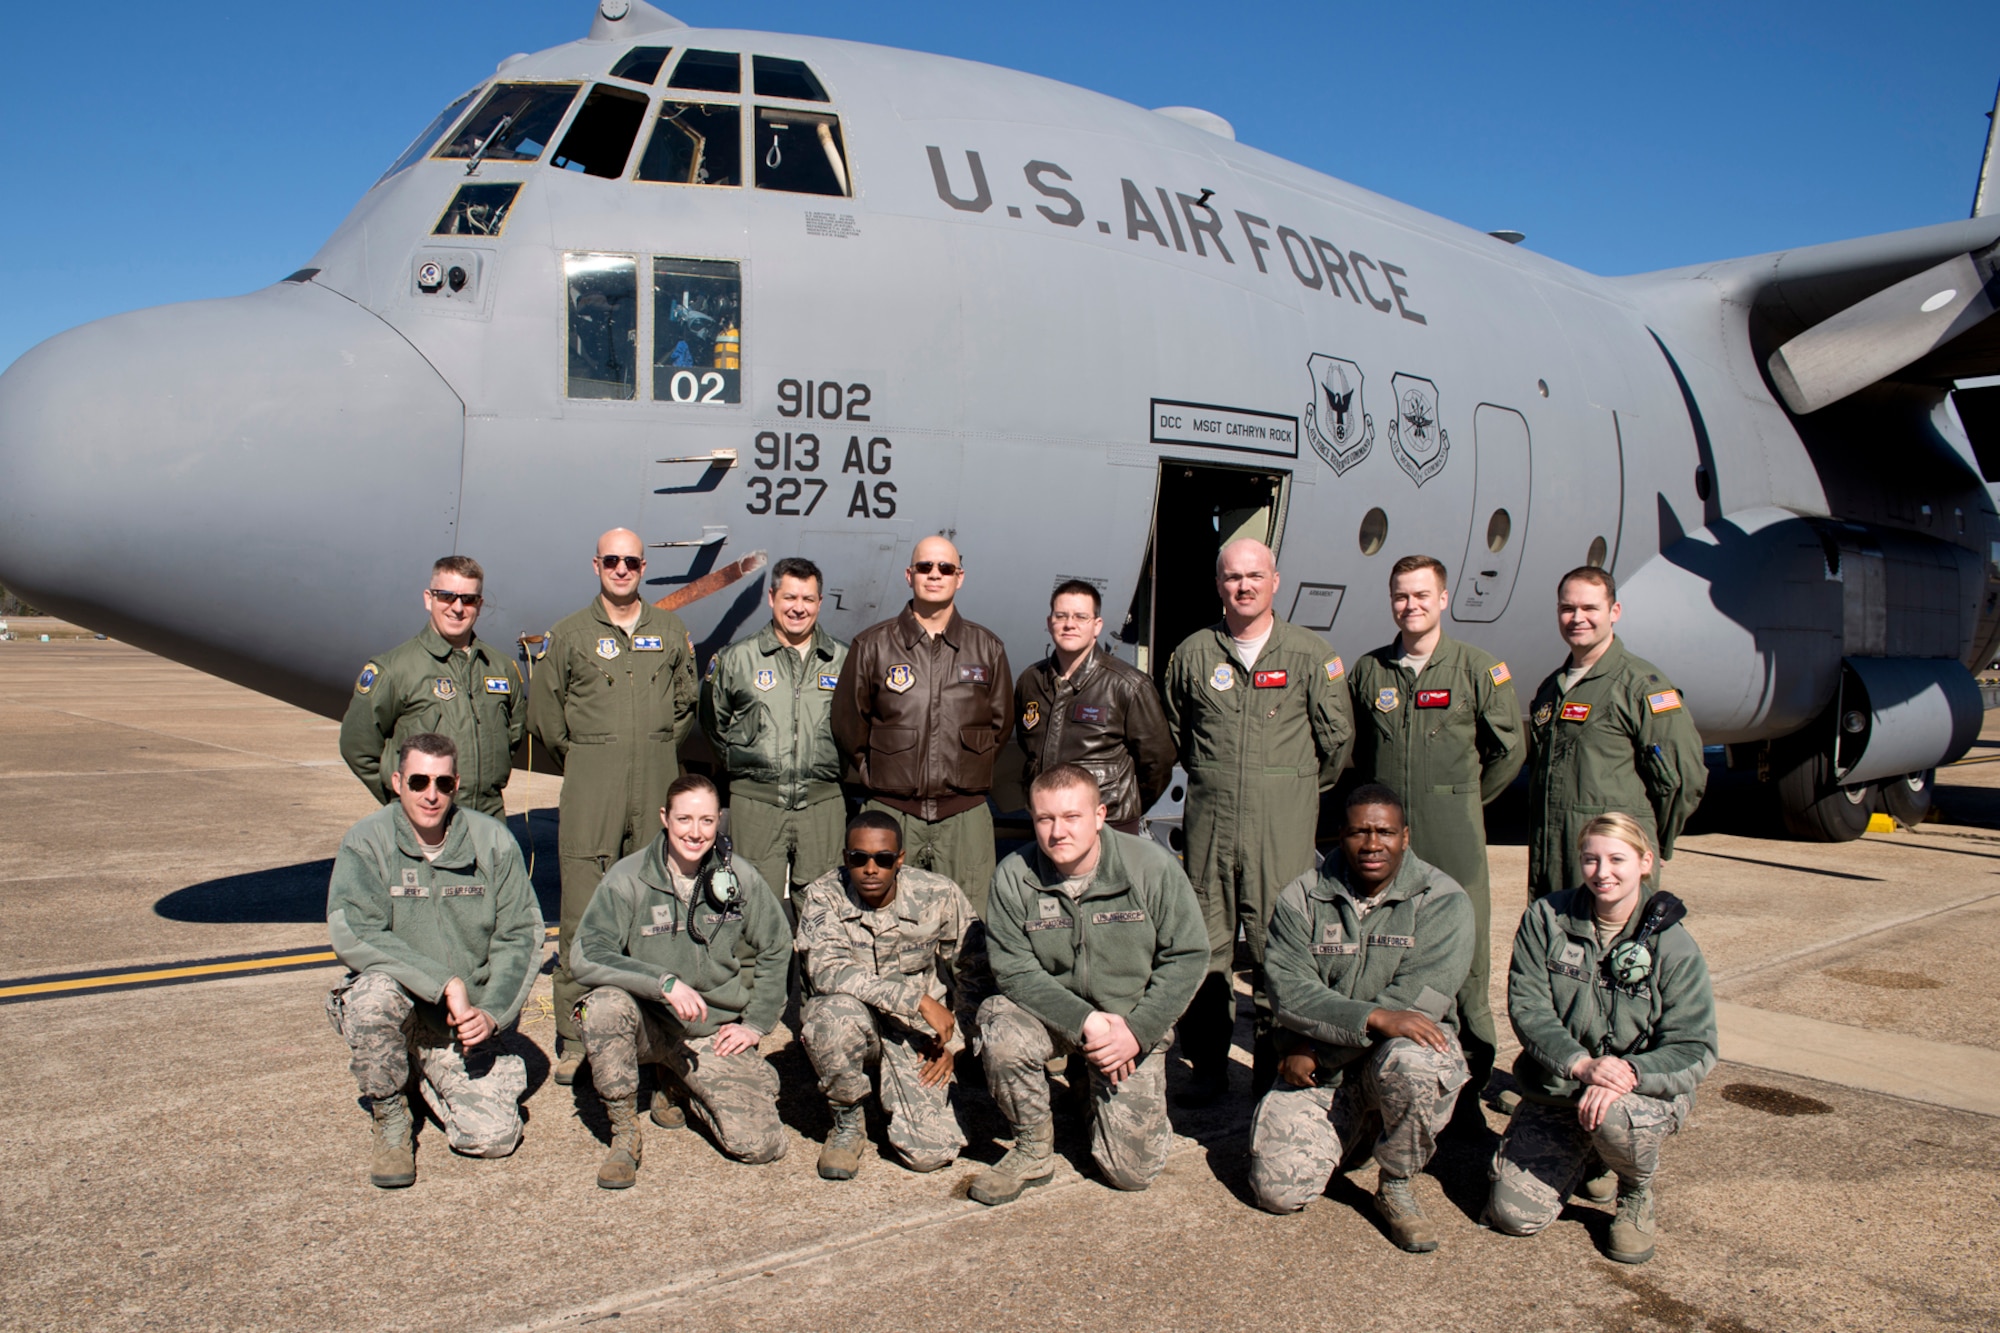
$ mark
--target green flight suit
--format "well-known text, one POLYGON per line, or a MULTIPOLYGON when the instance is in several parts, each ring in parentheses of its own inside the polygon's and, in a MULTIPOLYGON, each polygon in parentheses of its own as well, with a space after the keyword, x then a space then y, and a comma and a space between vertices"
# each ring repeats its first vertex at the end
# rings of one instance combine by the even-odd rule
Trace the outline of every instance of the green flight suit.
POLYGON ((447 736, 459 747, 457 804, 505 820, 503 792, 511 773, 512 752, 526 733, 527 705, 517 663, 475 635, 466 650, 454 650, 428 622, 418 635, 363 666, 341 726, 340 749, 343 760, 375 798, 386 804, 396 799, 388 786, 400 743, 410 735, 433 732, 447 736))
POLYGON ((1680 694, 1655 666, 1631 654, 1615 637, 1605 653, 1583 678, 1565 692, 1561 678, 1567 664, 1542 681, 1531 708, 1531 805, 1533 824, 1530 840, 1529 891, 1532 899, 1583 883, 1576 839, 1583 825, 1598 814, 1619 810, 1634 817, 1655 841, 1660 860, 1670 859, 1677 836, 1700 802, 1707 780, 1701 740, 1680 694))
POLYGON ((1343 662, 1318 635, 1278 619, 1253 668, 1241 664, 1225 623, 1196 632, 1175 649, 1167 667, 1163 693, 1168 722, 1189 781, 1184 815, 1185 865, 1203 905, 1211 943, 1210 970, 1182 1025, 1183 1048, 1203 1080, 1224 1080, 1236 1005, 1231 980, 1235 936, 1241 925, 1252 962, 1259 1066, 1275 1070, 1271 1009, 1262 974, 1267 925, 1282 887, 1312 866, 1320 792, 1332 786, 1345 765, 1354 731, 1343 662))
POLYGON ((1458 1027, 1476 1097, 1494 1067, 1497 1033, 1489 999, 1491 895, 1483 810, 1515 778, 1527 755, 1520 708, 1507 665, 1476 647, 1442 636, 1419 675, 1397 665, 1403 654, 1400 639, 1357 660, 1348 676, 1356 720, 1354 767, 1362 781, 1386 784, 1405 801, 1413 853, 1460 883, 1473 905, 1474 961, 1457 998, 1458 1027))
POLYGON ((840 782, 842 764, 831 730, 830 707, 848 647, 817 627, 805 655, 784 645, 770 623, 754 636, 727 646, 712 661, 700 691, 699 722, 730 782, 731 839, 736 854, 754 865, 793 917, 792 890, 809 884, 838 865, 844 844, 845 808, 840 782))
POLYGON ((534 735, 563 769, 559 838, 561 905, 558 961, 553 981, 557 1031, 561 1046, 582 1041, 572 1010, 587 989, 571 973, 572 940, 599 882, 613 863, 649 845, 660 832, 659 814, 669 786, 678 775, 678 747, 694 727, 696 678, 692 647, 684 624, 675 613, 646 604, 629 632, 612 624, 599 597, 552 629, 544 658, 532 667, 528 719, 534 735))

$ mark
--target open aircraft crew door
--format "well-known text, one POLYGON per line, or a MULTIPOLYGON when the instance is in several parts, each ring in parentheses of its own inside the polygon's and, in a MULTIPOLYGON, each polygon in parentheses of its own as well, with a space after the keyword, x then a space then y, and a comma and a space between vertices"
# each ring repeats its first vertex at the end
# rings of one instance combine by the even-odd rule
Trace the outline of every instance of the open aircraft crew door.
POLYGON ((1476 409, 1474 422, 1475 492, 1466 553, 1454 578, 1450 606, 1452 618, 1460 622, 1490 622, 1498 619, 1510 600, 1526 538, 1531 487, 1531 437, 1523 415, 1511 409, 1482 403, 1476 409))
POLYGON ((1159 681, 1173 649, 1189 634, 1222 619, 1221 601, 1215 590, 1215 560, 1225 543, 1241 538, 1254 538, 1278 549, 1282 536, 1291 473, 1278 469, 1161 459, 1153 523, 1140 579, 1121 639, 1135 646, 1136 664, 1159 681))

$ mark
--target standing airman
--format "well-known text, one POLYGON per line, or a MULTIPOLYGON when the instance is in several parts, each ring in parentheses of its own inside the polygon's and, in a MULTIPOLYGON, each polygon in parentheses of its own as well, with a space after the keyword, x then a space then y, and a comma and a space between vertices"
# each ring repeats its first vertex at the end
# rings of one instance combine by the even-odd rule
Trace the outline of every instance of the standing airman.
POLYGON ((1457 1029, 1471 1073, 1472 1094, 1459 1100, 1459 1115, 1478 1118, 1477 1099, 1494 1065, 1496 1033, 1489 995, 1491 897, 1483 809, 1511 783, 1527 756, 1520 709, 1507 665, 1482 650, 1443 635, 1441 622, 1450 598, 1443 564, 1428 555, 1399 558, 1390 571, 1390 607, 1401 632, 1397 640, 1358 659, 1348 676, 1357 724, 1353 765, 1361 782, 1384 784, 1401 796, 1407 811, 1411 851, 1464 887, 1475 914, 1473 963, 1456 998, 1457 1029))
POLYGON ((533 668, 528 721, 537 739, 563 768, 559 842, 561 881, 560 943, 553 988, 557 1033, 556 1082, 570 1084, 582 1062, 582 1032, 571 1014, 584 989, 570 972, 575 932, 601 879, 612 864, 651 842, 655 817, 679 771, 678 748, 693 727, 697 698, 692 643, 679 616, 648 604, 639 592, 646 567, 641 539, 628 529, 614 529, 599 537, 592 565, 601 589, 587 607, 558 623, 551 632, 545 657, 533 668))
POLYGON ((1226 545, 1217 558, 1217 588, 1224 604, 1224 622, 1190 635, 1172 654, 1165 677, 1166 712, 1189 780, 1185 819, 1186 868, 1205 909, 1212 952, 1210 970, 1183 1023, 1183 1048, 1196 1074, 1189 1104, 1212 1103, 1226 1092, 1229 1048, 1234 1025, 1233 951, 1240 926, 1249 951, 1256 1011, 1253 1091, 1260 1097, 1275 1075, 1277 1054, 1271 1040, 1271 1005, 1262 982, 1266 929, 1280 889, 1312 866, 1320 792, 1334 785, 1346 761, 1354 730, 1343 663, 1316 634, 1276 619, 1271 606, 1280 582, 1272 550, 1261 542, 1245 538, 1226 545))

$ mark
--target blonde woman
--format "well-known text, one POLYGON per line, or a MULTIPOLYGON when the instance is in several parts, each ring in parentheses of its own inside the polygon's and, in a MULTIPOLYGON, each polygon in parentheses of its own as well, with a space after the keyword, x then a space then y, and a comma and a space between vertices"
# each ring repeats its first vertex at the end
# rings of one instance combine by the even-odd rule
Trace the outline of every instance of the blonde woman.
POLYGON ((1577 839, 1585 884, 1531 903, 1516 934, 1509 979, 1508 1012, 1523 1049, 1513 1068, 1523 1096, 1494 1159, 1486 1222, 1507 1235, 1533 1235, 1554 1220, 1594 1157, 1617 1176, 1617 1205, 1606 1254, 1621 1263, 1642 1263, 1654 1256, 1656 1235, 1652 1186, 1662 1143, 1686 1121, 1698 1085, 1718 1060, 1712 986, 1701 951, 1680 922, 1686 910, 1676 897, 1647 887, 1656 858, 1647 833, 1629 814, 1611 813, 1590 819, 1577 839))

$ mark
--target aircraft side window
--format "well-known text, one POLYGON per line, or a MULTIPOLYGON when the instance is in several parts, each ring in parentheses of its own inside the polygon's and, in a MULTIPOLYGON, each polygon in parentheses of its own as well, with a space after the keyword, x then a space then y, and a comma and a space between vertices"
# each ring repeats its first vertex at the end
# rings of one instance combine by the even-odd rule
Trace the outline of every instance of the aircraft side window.
POLYGON ((740 54, 690 48, 682 56, 669 82, 670 87, 696 91, 737 93, 741 91, 740 54))
POLYGON ((756 134, 751 148, 756 161, 755 181, 758 188, 820 195, 847 196, 850 192, 839 121, 834 115, 760 106, 756 108, 756 134))
POLYGON ((633 144, 646 115, 648 100, 643 94, 603 85, 594 88, 568 129, 556 154, 549 160, 552 166, 613 180, 622 176, 633 144))
POLYGON ((579 84, 501 84, 493 88, 480 106, 435 156, 446 159, 470 159, 477 153, 483 161, 534 161, 541 156, 579 89, 579 84))
POLYGON ((476 93, 476 89, 456 99, 427 126, 377 181, 377 185, 406 169, 424 156, 471 102, 476 93))
POLYGON ((521 187, 521 182, 464 184, 460 187, 433 230, 433 235, 457 235, 496 237, 500 235, 511 207, 521 187))
POLYGON ((596 253, 569 253, 564 256, 567 297, 567 394, 568 398, 629 400, 635 397, 637 346, 637 262, 634 256, 596 253))
POLYGON ((754 91, 758 97, 774 97, 805 101, 826 102, 830 100, 819 80, 803 61, 758 55, 753 57, 754 91))
POLYGON ((741 313, 742 284, 739 261, 657 257, 653 261, 653 399, 681 403, 740 403, 742 342, 741 313))
POLYGON ((661 68, 671 54, 673 48, 642 46, 627 52, 610 70, 610 76, 650 85, 655 81, 661 68))
POLYGON ((662 101, 659 116, 635 175, 641 181, 721 186, 742 185, 741 111, 736 104, 682 103, 662 101))

